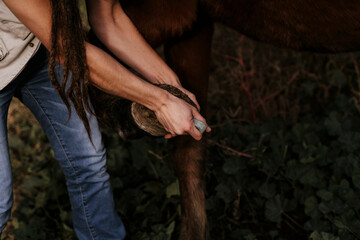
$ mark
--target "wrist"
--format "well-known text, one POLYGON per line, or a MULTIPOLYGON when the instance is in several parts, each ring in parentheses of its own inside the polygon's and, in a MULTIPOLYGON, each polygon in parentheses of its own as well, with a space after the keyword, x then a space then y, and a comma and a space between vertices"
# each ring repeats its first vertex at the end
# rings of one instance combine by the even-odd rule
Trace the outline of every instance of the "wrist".
POLYGON ((149 109, 155 112, 157 112, 161 111, 161 110, 168 102, 171 94, 165 90, 157 87, 155 88, 158 90, 154 91, 154 96, 149 106, 147 106, 149 109))
POLYGON ((174 86, 181 86, 180 81, 178 77, 174 72, 170 70, 171 71, 163 72, 159 72, 154 78, 152 82, 156 84, 166 84, 174 86))

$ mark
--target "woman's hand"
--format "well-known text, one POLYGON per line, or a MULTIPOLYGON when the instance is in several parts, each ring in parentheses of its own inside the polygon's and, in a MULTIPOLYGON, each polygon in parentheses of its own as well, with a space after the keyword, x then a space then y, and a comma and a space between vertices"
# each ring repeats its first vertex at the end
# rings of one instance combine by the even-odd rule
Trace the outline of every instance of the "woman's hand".
POLYGON ((199 103, 198 103, 195 95, 189 91, 182 87, 180 80, 178 78, 175 74, 176 73, 172 72, 172 78, 164 79, 165 80, 160 80, 156 82, 153 83, 158 84, 166 84, 171 85, 177 88, 184 93, 193 101, 196 106, 198 111, 200 111, 200 107, 199 103))
POLYGON ((179 80, 178 81, 177 77, 175 81, 161 82, 164 84, 168 84, 173 86, 177 88, 184 93, 193 101, 196 106, 198 111, 200 111, 200 107, 199 103, 198 103, 195 95, 189 91, 182 87, 182 86, 179 80))
MULTIPOLYGON (((169 94, 167 99, 164 103, 159 109, 155 111, 156 116, 160 122, 169 133, 165 137, 166 139, 179 135, 183 135, 190 134, 194 139, 199 140, 202 138, 202 134, 195 126, 193 120, 194 118, 201 121, 207 125, 206 121, 195 108, 181 99, 169 94)), ((211 131, 210 127, 207 127, 206 132, 210 132, 211 131)))
POLYGON ((184 88, 180 85, 181 86, 177 86, 177 88, 187 95, 195 104, 197 108, 198 111, 200 111, 200 107, 199 103, 198 103, 195 95, 189 91, 184 88))

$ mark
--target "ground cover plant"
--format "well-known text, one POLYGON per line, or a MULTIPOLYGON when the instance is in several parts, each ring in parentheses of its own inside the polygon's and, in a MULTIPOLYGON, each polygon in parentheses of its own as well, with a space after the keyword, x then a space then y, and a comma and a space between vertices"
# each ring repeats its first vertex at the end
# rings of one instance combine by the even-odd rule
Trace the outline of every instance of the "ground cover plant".
MULTIPOLYGON (((360 73, 359 68, 360 54, 322 55, 287 51, 252 41, 222 26, 217 26, 214 40, 210 82, 208 113, 207 119, 213 130, 209 137, 207 172, 205 176, 209 230, 213 239, 245 240, 262 239, 290 239, 335 240, 360 239, 360 102, 360 73)), ((108 165, 115 197, 116 207, 126 226, 129 240, 165 240, 176 239, 179 229, 180 206, 178 185, 171 165, 171 150, 167 141, 160 138, 146 138, 135 141, 123 141, 111 131, 104 130, 104 140, 108 150, 108 165)), ((55 160, 47 140, 36 121, 19 102, 14 101, 9 112, 9 144, 13 167, 15 202, 11 221, 2 238, 22 240, 29 239, 76 239, 71 226, 70 205, 62 172, 55 160)))

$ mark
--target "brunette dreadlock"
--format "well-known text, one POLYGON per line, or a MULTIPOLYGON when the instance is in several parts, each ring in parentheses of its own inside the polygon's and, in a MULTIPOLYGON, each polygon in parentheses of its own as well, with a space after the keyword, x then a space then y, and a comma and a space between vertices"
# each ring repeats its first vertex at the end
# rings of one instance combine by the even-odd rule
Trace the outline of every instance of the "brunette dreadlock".
POLYGON ((91 131, 87 117, 86 111, 92 113, 90 106, 88 93, 89 75, 84 44, 85 40, 85 33, 82 27, 82 23, 79 11, 77 0, 51 0, 52 12, 52 25, 51 46, 49 60, 49 70, 51 81, 57 91, 64 102, 68 110, 70 119, 71 113, 69 99, 70 99, 77 113, 84 125, 90 139, 91 139, 91 131), (63 59, 63 71, 62 76, 56 76, 56 63, 61 55, 63 59), (57 81, 57 77, 62 77, 62 81, 61 84, 57 81), (71 82, 69 79, 69 75, 71 72, 71 82))

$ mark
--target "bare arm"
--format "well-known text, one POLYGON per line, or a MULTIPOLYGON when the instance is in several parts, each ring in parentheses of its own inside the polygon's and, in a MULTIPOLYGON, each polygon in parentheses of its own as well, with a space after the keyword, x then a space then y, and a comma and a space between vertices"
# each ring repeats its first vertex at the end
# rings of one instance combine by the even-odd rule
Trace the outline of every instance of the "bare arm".
POLYGON ((101 41, 110 51, 152 83, 164 83, 172 85, 178 88, 187 94, 196 104, 199 109, 199 106, 194 95, 182 87, 177 76, 149 45, 141 35, 123 10, 118 0, 87 0, 87 5, 89 20, 89 22, 94 32, 101 41))
MULTIPOLYGON (((155 111, 160 121, 169 132, 175 135, 181 135, 187 132, 196 139, 201 139, 201 134, 195 128, 192 122, 193 117, 205 122, 205 119, 192 107, 163 90, 152 85, 144 81, 131 73, 114 59, 103 51, 88 43, 85 43, 87 60, 90 72, 91 81, 100 88, 107 92, 135 101, 155 111)), ((51 39, 51 9, 50 2, 45 0, 4 0, 4 2, 11 10, 40 40, 44 44, 46 48, 50 49, 51 39)))

